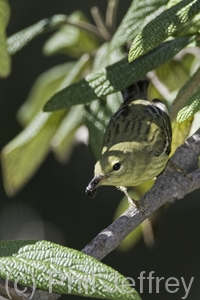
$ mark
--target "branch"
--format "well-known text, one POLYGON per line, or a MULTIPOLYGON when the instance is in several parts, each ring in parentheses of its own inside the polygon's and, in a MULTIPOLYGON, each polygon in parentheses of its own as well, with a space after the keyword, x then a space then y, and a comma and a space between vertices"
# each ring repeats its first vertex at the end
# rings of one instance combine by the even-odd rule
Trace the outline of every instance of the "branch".
MULTIPOLYGON (((181 146, 177 150, 171 159, 171 161, 180 167, 186 170, 189 176, 186 176, 183 172, 179 172, 168 165, 163 173, 159 176, 154 185, 139 201, 140 205, 144 208, 147 215, 149 216, 161 206, 168 202, 173 202, 177 199, 182 199, 187 194, 199 188, 200 188, 200 170, 198 167, 198 158, 200 154, 200 129, 198 129, 196 133, 191 137, 181 146)), ((82 251, 83 252, 100 260, 116 248, 119 243, 132 231, 148 217, 132 206, 114 222, 95 237, 82 251)), ((46 291, 38 289, 34 290, 30 287, 25 287, 19 284, 16 285, 10 281, 0 278, 0 295, 15 300, 27 300, 29 299, 38 300, 42 299, 47 300, 56 300, 61 295, 54 293, 50 293, 46 291)))
POLYGON ((189 176, 187 176, 182 172, 177 171, 168 164, 165 170, 158 178, 153 186, 139 201, 140 206, 144 208, 146 215, 145 215, 133 206, 129 207, 122 215, 109 226, 97 235, 82 251, 83 252, 100 260, 104 258, 108 254, 115 249, 122 240, 145 220, 149 216, 159 208, 159 207, 168 202, 173 202, 178 199, 182 199, 186 194, 190 193, 196 189, 200 188, 200 170, 198 167, 198 158, 200 154, 200 127, 195 134, 191 137, 181 146, 177 150, 170 160, 179 167, 186 170, 189 176))

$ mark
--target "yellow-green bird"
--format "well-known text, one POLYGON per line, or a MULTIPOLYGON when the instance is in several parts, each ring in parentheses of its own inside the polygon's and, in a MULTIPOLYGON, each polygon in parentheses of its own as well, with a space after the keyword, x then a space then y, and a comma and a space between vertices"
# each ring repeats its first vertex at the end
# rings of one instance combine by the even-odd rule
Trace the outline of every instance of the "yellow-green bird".
POLYGON ((147 90, 149 82, 147 79, 143 79, 122 91, 124 102, 114 114, 111 118, 106 128, 104 136, 101 156, 97 162, 94 169, 94 177, 87 187, 86 192, 90 197, 94 197, 98 187, 103 185, 119 187, 126 195, 130 203, 133 203, 127 192, 127 188, 139 185, 159 175, 163 170, 167 163, 171 149, 171 143, 172 133, 170 120, 166 106, 160 100, 154 99, 151 103, 147 99, 147 90))

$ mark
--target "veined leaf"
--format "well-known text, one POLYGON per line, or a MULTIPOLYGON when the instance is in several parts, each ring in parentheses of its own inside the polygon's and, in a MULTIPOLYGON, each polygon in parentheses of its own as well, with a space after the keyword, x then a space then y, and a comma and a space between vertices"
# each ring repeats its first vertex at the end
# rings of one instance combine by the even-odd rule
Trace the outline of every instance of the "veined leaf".
POLYGON ((200 14, 198 14, 195 16, 189 21, 185 24, 179 29, 175 32, 175 36, 181 36, 194 34, 198 34, 200 30, 200 14))
POLYGON ((68 16, 62 15, 56 15, 52 17, 44 19, 31 26, 24 29, 14 34, 7 39, 7 44, 8 52, 12 55, 19 51, 33 39, 45 31, 55 28, 59 25, 66 21, 67 17, 68 16))
POLYGON ((124 58, 127 55, 119 48, 115 49, 114 51, 110 52, 109 51, 110 44, 108 43, 104 43, 98 50, 95 56, 94 62, 93 65, 93 72, 96 71, 97 71, 102 68, 117 62, 124 58))
MULTIPOLYGON (((43 53, 48 56, 52 55, 56 53, 62 53, 67 54, 73 57, 79 57, 85 53, 91 53, 98 45, 97 41, 94 36, 84 30, 79 28, 72 25, 62 25, 59 30, 48 39, 43 48, 43 53)), ((86 22, 87 20, 83 13, 80 11, 76 11, 67 17, 67 21, 75 24, 81 22, 86 22)))
POLYGON ((7 0, 0 0, 0 58, 0 77, 6 78, 10 73, 11 69, 11 61, 10 56, 7 50, 6 39, 6 27, 7 27, 10 16, 10 8, 9 4, 7 0))
POLYGON ((145 75, 149 71, 155 69, 174 57, 175 54, 194 40, 194 37, 182 37, 163 43, 151 52, 139 58, 131 63, 128 63, 127 59, 125 58, 116 63, 86 76, 86 78, 68 87, 57 93, 48 101, 44 107, 44 111, 51 111, 63 109, 78 104, 85 104, 94 100, 122 90, 145 75))
POLYGON ((133 39, 142 29, 147 24, 156 17, 164 11, 166 7, 167 0, 134 0, 126 14, 112 39, 110 47, 111 49, 112 50, 123 45, 133 39))
POLYGON ((88 54, 84 54, 80 57, 79 61, 78 59, 74 65, 74 66, 66 76, 59 87, 59 90, 61 90, 67 86, 68 86, 74 82, 78 81, 80 78, 84 78, 83 77, 84 72, 88 72, 88 69, 90 69, 92 61, 92 60, 88 54))
POLYGON ((177 4, 181 1, 183 0, 169 0, 167 4, 167 8, 171 8, 173 6, 177 4))
POLYGON ((59 112, 55 113, 45 114, 41 112, 37 115, 29 125, 17 136, 3 148, 1 156, 4 184, 7 194, 11 196, 18 192, 19 188, 20 190, 34 174, 47 155, 50 149, 50 142, 66 112, 59 112))
POLYGON ((188 100, 183 108, 178 112, 177 119, 178 122, 181 123, 188 119, 189 117, 193 116, 196 112, 200 110, 200 87, 198 87, 196 91, 188 100))
POLYGON ((129 54, 129 62, 133 61, 140 56, 146 53, 155 47, 160 43, 165 40, 170 36, 171 36, 189 20, 193 18, 194 16, 200 12, 200 0, 183 0, 162 13, 153 20, 147 24, 144 28, 135 38, 132 44, 129 54))
POLYGON ((62 294, 80 295, 90 297, 104 299, 137 300, 141 299, 137 292, 131 286, 127 279, 115 270, 91 257, 76 250, 68 248, 52 243, 45 241, 4 241, 0 242, 0 277, 11 280, 15 283, 19 283, 33 288, 33 294, 36 287, 50 292, 62 294))

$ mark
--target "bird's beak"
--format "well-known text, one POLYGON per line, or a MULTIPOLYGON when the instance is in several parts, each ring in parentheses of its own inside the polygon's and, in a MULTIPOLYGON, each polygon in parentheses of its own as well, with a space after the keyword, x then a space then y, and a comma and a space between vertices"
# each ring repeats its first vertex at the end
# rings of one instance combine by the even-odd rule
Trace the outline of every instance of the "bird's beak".
POLYGON ((104 175, 95 175, 91 182, 90 182, 86 188, 86 191, 85 191, 88 196, 92 198, 96 195, 97 191, 97 189, 101 184, 102 181, 108 177, 104 175))

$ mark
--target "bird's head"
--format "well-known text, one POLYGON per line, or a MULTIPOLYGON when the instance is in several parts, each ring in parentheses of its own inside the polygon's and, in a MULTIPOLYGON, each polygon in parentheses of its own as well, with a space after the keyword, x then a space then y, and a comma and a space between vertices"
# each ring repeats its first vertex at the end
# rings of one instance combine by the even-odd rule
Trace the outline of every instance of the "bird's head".
MULTIPOLYGON (((127 186, 127 181, 130 176, 130 161, 131 151, 128 151, 129 147, 124 147, 124 143, 120 143, 113 146, 108 150, 105 146, 103 149, 102 154, 99 160, 96 164, 94 170, 94 176, 86 189, 86 193, 91 197, 95 197, 98 187, 103 185, 114 186, 127 186)), ((133 169, 133 164, 131 166, 133 169)))

